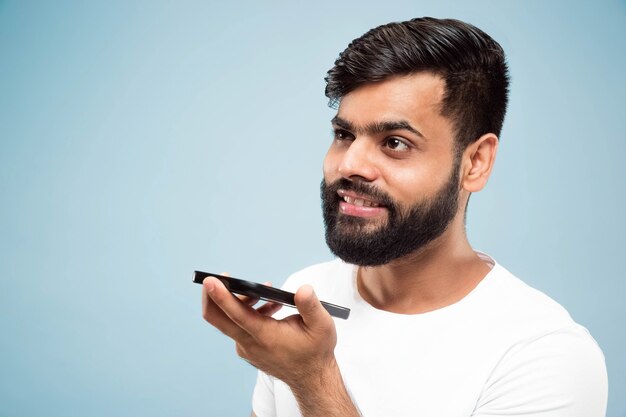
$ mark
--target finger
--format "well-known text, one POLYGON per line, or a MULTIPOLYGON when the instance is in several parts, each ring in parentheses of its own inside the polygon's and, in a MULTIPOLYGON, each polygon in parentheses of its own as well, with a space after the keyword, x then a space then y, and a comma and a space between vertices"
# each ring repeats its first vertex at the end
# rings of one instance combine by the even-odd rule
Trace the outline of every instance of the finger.
POLYGON ((234 294, 236 298, 237 298, 242 302, 247 305, 252 307, 253 306, 260 301, 260 298, 256 297, 244 296, 245 295, 234 294))
MULTIPOLYGON (((252 297, 243 295, 235 294, 234 295, 246 304, 250 305, 251 306, 255 305, 260 299, 257 297, 252 297)), ((231 277, 229 272, 222 272, 220 275, 227 277, 231 277)))
MULTIPOLYGON (((256 304, 259 300, 259 298, 257 297, 252 297, 241 295, 235 294, 236 297, 246 304, 252 306, 256 304)), ((222 272, 220 275, 227 277, 231 277, 229 272, 222 272)))
POLYGON ((233 296, 224 286, 222 282, 214 278, 210 277, 205 279, 206 285, 214 285, 210 291, 207 289, 211 301, 216 304, 229 319, 231 323, 237 326, 242 330, 253 336, 257 336, 260 332, 266 317, 258 313, 252 308, 239 301, 239 299, 233 296))
POLYGON ((308 285, 304 285, 298 289, 295 295, 295 301, 296 307, 301 316, 306 326, 312 328, 318 328, 327 327, 329 322, 332 322, 332 319, 326 310, 323 308, 312 287, 308 285))
POLYGON ((264 315, 265 316, 271 316, 282 308, 282 304, 278 303, 271 302, 267 302, 262 306, 258 308, 257 307, 257 312, 264 315))
MULTIPOLYGON (((246 304, 252 307, 253 306, 260 301, 260 298, 258 297, 245 296, 243 295, 235 294, 236 297, 246 304)), ((267 281, 262 284, 268 286, 272 286, 271 281, 267 281)))
POLYGON ((226 293, 219 296, 228 296, 237 302, 233 296, 222 286, 219 288, 220 281, 213 277, 208 277, 203 280, 202 300, 203 308, 203 318, 212 325, 224 334, 237 342, 241 342, 249 338, 248 334, 229 318, 227 314, 214 302, 212 297, 217 293, 226 293))

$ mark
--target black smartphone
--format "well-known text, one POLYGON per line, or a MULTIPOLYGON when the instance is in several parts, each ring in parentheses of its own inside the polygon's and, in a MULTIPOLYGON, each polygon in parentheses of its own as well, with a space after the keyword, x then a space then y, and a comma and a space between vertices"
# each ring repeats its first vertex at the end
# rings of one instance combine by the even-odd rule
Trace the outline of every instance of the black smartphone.
MULTIPOLYGON (((193 282, 201 284, 206 277, 212 276, 220 280, 231 293, 257 298, 264 300, 283 304, 288 306, 295 307, 294 293, 289 292, 257 283, 217 274, 198 271, 194 271, 193 278, 193 282)), ((322 306, 326 309, 331 316, 343 319, 347 319, 350 313, 350 309, 333 304, 321 301, 322 306)))

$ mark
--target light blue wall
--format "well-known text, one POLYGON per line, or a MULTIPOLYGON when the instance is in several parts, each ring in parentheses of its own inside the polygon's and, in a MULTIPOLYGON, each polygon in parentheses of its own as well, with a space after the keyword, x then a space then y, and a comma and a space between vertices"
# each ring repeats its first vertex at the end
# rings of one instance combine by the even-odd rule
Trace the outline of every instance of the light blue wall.
POLYGON ((625 1, 485 1, 415 1, 83 2, 0 1, 0 416, 247 416, 255 371, 235 356, 232 344, 200 319, 200 287, 190 283, 192 270, 229 271, 234 275, 280 285, 291 271, 331 257, 324 243, 318 196, 322 157, 330 141, 329 110, 323 92, 325 72, 348 42, 375 25, 422 15, 460 18, 476 24, 501 42, 508 54, 513 79, 510 107, 496 169, 487 190, 472 197, 468 228, 473 244, 563 304, 577 321, 588 327, 605 352, 610 375, 610 417, 626 417, 625 191, 626 7, 625 1))

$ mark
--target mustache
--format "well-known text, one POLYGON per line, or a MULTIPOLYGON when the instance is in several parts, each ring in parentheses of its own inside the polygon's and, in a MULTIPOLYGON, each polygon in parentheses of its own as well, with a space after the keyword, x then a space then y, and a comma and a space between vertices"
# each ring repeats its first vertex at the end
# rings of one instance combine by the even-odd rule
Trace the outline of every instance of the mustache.
POLYGON ((350 180, 345 178, 341 178, 329 184, 323 178, 321 185, 321 193, 323 198, 327 201, 339 200, 341 199, 337 193, 339 189, 350 191, 360 194, 372 200, 377 202, 381 205, 387 207, 394 207, 395 203, 389 195, 372 185, 361 180, 350 180))

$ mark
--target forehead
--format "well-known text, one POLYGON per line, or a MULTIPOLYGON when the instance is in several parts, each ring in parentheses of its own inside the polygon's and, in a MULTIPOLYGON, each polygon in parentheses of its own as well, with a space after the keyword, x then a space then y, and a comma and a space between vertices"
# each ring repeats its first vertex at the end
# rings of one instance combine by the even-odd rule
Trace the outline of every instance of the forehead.
POLYGON ((441 115, 441 104, 445 90, 445 81, 440 77, 426 71, 414 74, 394 77, 378 82, 363 85, 343 97, 339 105, 337 116, 349 121, 357 127, 383 121, 389 121, 406 120, 426 136, 440 134, 442 128, 450 127, 447 119, 441 115))

